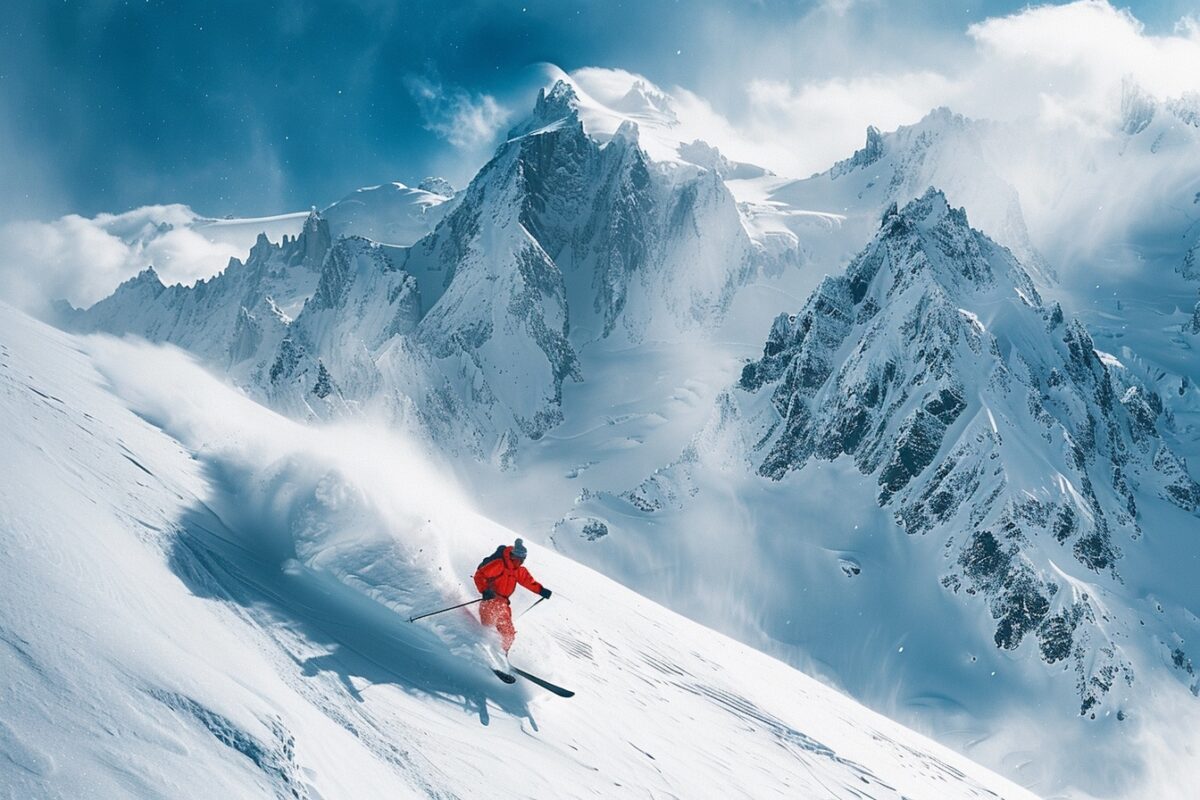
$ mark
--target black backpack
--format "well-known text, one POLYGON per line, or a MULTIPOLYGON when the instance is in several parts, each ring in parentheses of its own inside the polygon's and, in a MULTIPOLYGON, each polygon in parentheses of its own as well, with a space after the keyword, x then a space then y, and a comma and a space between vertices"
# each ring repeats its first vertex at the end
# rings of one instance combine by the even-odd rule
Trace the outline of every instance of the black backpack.
POLYGON ((481 568, 488 563, 497 559, 502 558, 506 545, 501 544, 494 553, 484 558, 478 565, 477 569, 481 568))

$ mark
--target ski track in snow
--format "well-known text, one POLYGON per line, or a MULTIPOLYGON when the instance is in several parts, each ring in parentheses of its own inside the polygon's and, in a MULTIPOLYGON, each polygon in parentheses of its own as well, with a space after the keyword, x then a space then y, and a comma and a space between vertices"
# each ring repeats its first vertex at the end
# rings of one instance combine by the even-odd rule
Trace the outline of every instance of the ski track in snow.
MULTIPOLYGON (((556 596, 518 622, 517 665, 578 691, 572 700, 557 699, 523 681, 508 687, 491 677, 479 648, 476 618, 464 610, 410 625, 407 614, 458 600, 477 557, 513 533, 450 503, 457 493, 377 439, 372 450, 346 431, 313 431, 283 420, 220 385, 176 352, 100 338, 72 339, 0 306, 0 413, 10 445, 0 484, 0 584, 15 602, 0 606, 0 781, 13 797, 474 797, 483 793, 525 797, 710 796, 859 798, 1028 797, 1026 792, 775 661, 674 614, 542 547, 534 549, 529 566, 556 596), (349 451, 326 450, 332 437, 349 451)), ((518 614, 533 597, 515 597, 518 614)))

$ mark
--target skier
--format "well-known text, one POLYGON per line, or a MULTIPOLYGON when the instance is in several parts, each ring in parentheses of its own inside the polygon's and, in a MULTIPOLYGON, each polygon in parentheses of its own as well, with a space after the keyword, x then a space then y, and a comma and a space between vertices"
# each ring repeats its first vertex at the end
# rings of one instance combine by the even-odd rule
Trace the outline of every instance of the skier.
POLYGON ((482 595, 482 602, 480 606, 480 617, 482 624, 495 628, 501 635, 503 650, 507 654, 514 640, 516 633, 512 618, 509 598, 518 584, 546 599, 552 595, 551 590, 542 586, 523 565, 527 552, 522 539, 517 538, 512 546, 500 545, 495 552, 482 561, 474 575, 475 585, 482 595))

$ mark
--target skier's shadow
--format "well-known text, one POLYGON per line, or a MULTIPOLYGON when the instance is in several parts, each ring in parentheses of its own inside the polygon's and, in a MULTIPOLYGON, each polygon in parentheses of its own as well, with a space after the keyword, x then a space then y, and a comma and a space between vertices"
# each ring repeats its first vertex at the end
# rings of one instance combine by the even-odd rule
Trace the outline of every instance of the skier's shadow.
MULTIPOLYGON (((347 694, 359 702, 365 702, 360 690, 350 676, 356 676, 368 682, 368 686, 407 680, 407 677, 400 678, 393 672, 376 665, 362 664, 363 656, 339 643, 329 653, 305 659, 300 665, 305 676, 314 677, 328 672, 337 676, 347 694), (376 667, 376 674, 372 675, 372 667, 376 667)), ((480 693, 474 696, 462 694, 460 706, 466 711, 477 714, 481 724, 488 725, 490 721, 486 695, 480 693)), ((428 678, 428 669, 418 668, 423 677, 428 678)), ((536 728, 536 724, 530 716, 530 723, 536 728)))
POLYGON ((536 722, 521 690, 497 681, 481 663, 454 655, 444 642, 426 628, 415 625, 381 603, 327 575, 308 570, 295 562, 291 544, 272 531, 233 531, 211 508, 201 503, 185 512, 170 546, 168 564, 194 595, 237 604, 267 633, 288 632, 273 637, 298 666, 300 674, 313 678, 332 673, 344 694, 358 703, 365 703, 364 689, 389 684, 421 698, 433 697, 477 717, 482 725, 490 724, 489 703, 514 717, 525 718, 536 728, 536 722), (303 657, 287 644, 296 638, 327 651, 319 655, 303 657))

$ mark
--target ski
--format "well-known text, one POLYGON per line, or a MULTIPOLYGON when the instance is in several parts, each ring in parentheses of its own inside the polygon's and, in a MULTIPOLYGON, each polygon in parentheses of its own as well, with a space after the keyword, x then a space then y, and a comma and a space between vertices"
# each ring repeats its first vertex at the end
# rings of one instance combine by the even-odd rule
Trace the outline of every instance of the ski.
POLYGON ((568 698, 574 696, 574 692, 551 683, 541 678, 515 667, 511 667, 512 671, 518 675, 561 697, 568 698))
POLYGON ((511 684, 515 683, 516 679, 514 676, 499 669, 493 669, 494 674, 502 681, 507 684, 511 684))

